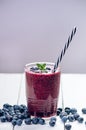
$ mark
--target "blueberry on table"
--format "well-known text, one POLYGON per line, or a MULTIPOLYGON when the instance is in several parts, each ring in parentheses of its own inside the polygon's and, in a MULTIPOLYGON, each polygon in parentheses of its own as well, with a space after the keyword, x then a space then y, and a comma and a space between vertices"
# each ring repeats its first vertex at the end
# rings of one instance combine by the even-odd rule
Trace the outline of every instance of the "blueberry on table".
POLYGON ((25 110, 22 114, 24 115, 24 118, 30 118, 31 116, 29 112, 27 111, 29 110, 25 110))
POLYGON ((22 113, 26 110, 25 109, 21 104, 20 108, 20 112, 22 113))
POLYGON ((21 126, 22 125, 22 121, 23 120, 19 119, 16 121, 16 125, 21 126))
POLYGON ((13 118, 12 117, 12 116, 7 114, 6 116, 6 120, 9 122, 11 122, 13 118))
POLYGON ((68 118, 67 116, 63 116, 61 119, 63 123, 66 123, 68 118))
POLYGON ((73 115, 75 119, 76 120, 81 116, 77 113, 76 113, 73 115))
POLYGON ((83 123, 84 119, 83 117, 79 117, 77 120, 79 123, 83 123))
POLYGON ((15 116, 15 112, 14 111, 10 111, 9 113, 11 116, 15 116))
POLYGON ((3 108, 6 108, 9 109, 7 108, 12 107, 10 104, 6 103, 4 105, 3 103, 3 108))
POLYGON ((70 114, 71 111, 69 107, 65 107, 65 112, 68 114, 70 114))
POLYGON ((14 110, 20 110, 20 106, 18 105, 13 105, 14 110))
POLYGON ((73 115, 69 115, 68 118, 69 121, 72 122, 76 119, 75 118, 73 115))
POLYGON ((46 124, 45 123, 45 120, 41 118, 40 117, 38 123, 42 125, 46 124))
POLYGON ((54 125, 55 127, 56 121, 54 120, 50 120, 49 123, 49 125, 53 127, 54 125))
POLYGON ((51 117, 50 119, 51 121, 54 120, 56 121, 57 120, 56 117, 51 117))
POLYGON ((59 117, 61 118, 68 115, 67 114, 67 113, 63 111, 63 112, 60 113, 59 117))
POLYGON ((9 110, 10 109, 6 108, 1 109, 5 112, 9 112, 9 110))
POLYGON ((15 126, 17 124, 17 120, 13 119, 12 121, 12 125, 15 126))
POLYGON ((24 118, 24 114, 22 113, 17 115, 18 118, 23 120, 24 118))
POLYGON ((49 122, 49 125, 53 127, 54 125, 55 127, 56 122, 56 118, 54 117, 52 117, 49 122))
POLYGON ((21 107, 25 110, 27 110, 27 106, 23 104, 21 104, 20 107, 21 107))
POLYGON ((57 110, 57 116, 59 116, 61 112, 60 110, 57 110))
POLYGON ((32 123, 34 124, 38 124, 39 120, 37 117, 36 117, 32 119, 32 123))
POLYGON ((1 122, 6 122, 6 116, 1 116, 0 118, 1 122))
POLYGON ((0 117, 4 115, 4 111, 0 109, 0 117))
POLYGON ((66 130, 70 130, 72 126, 69 124, 65 124, 65 128, 66 130))
POLYGON ((77 112, 77 109, 75 108, 71 108, 70 111, 73 115, 74 114, 77 112))
POLYGON ((85 114, 86 114, 86 108, 82 108, 82 113, 85 114))
POLYGON ((26 118, 24 121, 26 125, 30 125, 31 123, 31 118, 26 118))
POLYGON ((9 110, 9 112, 8 112, 11 116, 15 115, 15 111, 13 107, 10 107, 9 110))
POLYGON ((11 118, 14 120, 17 120, 18 119, 17 115, 15 115, 11 118))
POLYGON ((85 120, 85 124, 86 126, 86 122, 85 120))
POLYGON ((63 109, 59 107, 57 110, 59 110, 61 113, 63 109))

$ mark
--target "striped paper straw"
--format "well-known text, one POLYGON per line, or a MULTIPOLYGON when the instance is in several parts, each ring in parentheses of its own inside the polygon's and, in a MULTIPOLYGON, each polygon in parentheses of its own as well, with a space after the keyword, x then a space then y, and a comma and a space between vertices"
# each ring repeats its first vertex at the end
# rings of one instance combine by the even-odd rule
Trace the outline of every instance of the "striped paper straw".
POLYGON ((53 72, 55 72, 58 67, 58 66, 62 59, 65 54, 65 53, 69 46, 72 40, 74 35, 75 35, 76 31, 76 27, 74 27, 74 28, 71 33, 71 34, 68 38, 68 40, 63 49, 61 52, 60 56, 58 58, 54 66, 53 72))

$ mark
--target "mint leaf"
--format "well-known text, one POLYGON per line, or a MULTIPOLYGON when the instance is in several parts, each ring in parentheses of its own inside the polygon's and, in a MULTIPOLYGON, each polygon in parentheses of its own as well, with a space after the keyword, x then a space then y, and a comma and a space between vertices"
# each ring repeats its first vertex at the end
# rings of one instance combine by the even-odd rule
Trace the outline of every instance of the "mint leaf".
POLYGON ((46 70, 46 64, 45 63, 41 64, 38 63, 36 64, 39 69, 40 70, 42 70, 40 71, 46 70))

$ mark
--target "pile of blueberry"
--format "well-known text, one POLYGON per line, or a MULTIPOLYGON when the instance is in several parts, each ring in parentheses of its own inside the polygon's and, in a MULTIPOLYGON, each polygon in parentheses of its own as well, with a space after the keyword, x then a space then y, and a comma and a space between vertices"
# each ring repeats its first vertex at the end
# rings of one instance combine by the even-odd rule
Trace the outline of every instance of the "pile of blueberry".
MULTIPOLYGON (((42 125, 46 124, 45 120, 43 118, 39 117, 37 117, 31 118, 30 113, 28 111, 27 107, 24 105, 13 105, 13 106, 7 103, 5 104, 4 104, 2 109, 0 109, 0 121, 3 122, 11 122, 14 127, 16 125, 21 126, 23 122, 27 125, 35 124, 39 124, 42 125)), ((83 123, 84 119, 84 118, 79 115, 76 108, 73 108, 65 107, 64 111, 62 108, 58 108, 57 111, 57 116, 59 116, 61 120, 64 124, 64 126, 66 130, 70 130, 72 126, 70 123, 71 122, 78 121, 79 123, 83 123)), ((49 123, 50 126, 54 127, 56 123, 56 119, 57 118, 54 117, 50 118, 49 123)), ((86 108, 82 108, 82 113, 85 114, 86 114, 86 108)), ((86 122, 85 120, 85 124, 86 126, 86 122)))
MULTIPOLYGON (((13 105, 13 106, 7 103, 5 104, 4 104, 2 109, 0 109, 0 121, 3 122, 11 122, 14 127, 16 125, 21 126, 23 122, 27 125, 36 124, 44 125, 45 124, 45 120, 43 118, 39 117, 37 117, 31 118, 30 113, 28 111, 27 107, 24 105, 13 105)), ((56 122, 56 118, 51 118, 50 123, 49 121, 50 126, 54 126, 56 122)))
MULTIPOLYGON (((76 121, 79 123, 83 123, 84 119, 84 118, 80 116, 80 113, 79 115, 76 108, 73 108, 65 107, 64 112, 62 108, 58 108, 57 111, 57 116, 59 116, 61 120, 64 124, 66 130, 70 130, 72 126, 72 125, 68 123, 76 121)), ((82 110, 81 110, 83 114, 86 114, 86 108, 82 108, 82 110)), ((85 120, 85 124, 86 126, 86 122, 85 120)))
POLYGON ((25 120, 27 119, 30 118, 30 114, 29 114, 26 106, 24 105, 13 105, 13 106, 7 103, 5 104, 4 104, 2 109, 0 109, 0 121, 3 122, 10 122, 14 125, 13 126, 17 125, 21 125, 24 119, 25 120))

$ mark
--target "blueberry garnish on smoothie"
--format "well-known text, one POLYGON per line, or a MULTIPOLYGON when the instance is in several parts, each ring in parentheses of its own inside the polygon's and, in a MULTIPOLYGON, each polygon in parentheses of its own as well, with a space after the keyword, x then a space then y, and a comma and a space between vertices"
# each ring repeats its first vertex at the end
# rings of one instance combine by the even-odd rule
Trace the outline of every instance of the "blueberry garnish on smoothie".
POLYGON ((34 72, 39 73, 39 68, 37 67, 32 67, 31 66, 30 71, 34 72))
POLYGON ((36 66, 30 68, 30 71, 37 73, 47 73, 52 69, 48 67, 46 67, 46 63, 40 63, 42 64, 38 63, 37 62, 36 66))

